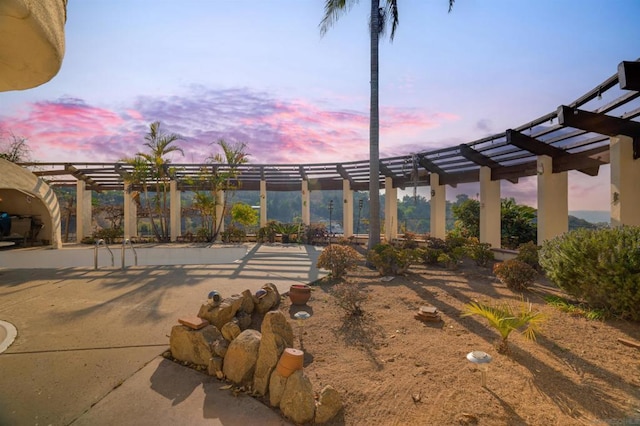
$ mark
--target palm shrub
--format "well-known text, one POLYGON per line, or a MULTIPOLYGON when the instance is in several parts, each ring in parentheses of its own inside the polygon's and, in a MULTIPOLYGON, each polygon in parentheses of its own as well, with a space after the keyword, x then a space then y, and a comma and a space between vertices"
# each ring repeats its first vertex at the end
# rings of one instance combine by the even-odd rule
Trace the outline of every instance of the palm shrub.
POLYGON ((544 243, 539 254, 539 262, 549 278, 562 289, 571 295, 585 302, 591 307, 605 309, 611 314, 637 321, 640 320, 640 227, 620 227, 618 228, 592 230, 580 229, 566 233, 544 243))
POLYGON ((360 260, 360 256, 355 249, 347 245, 333 244, 325 248, 320 255, 317 262, 317 267, 331 271, 332 277, 336 279, 342 279, 346 274, 348 270, 352 270, 356 268, 359 260, 360 260))
POLYGON ((367 260, 376 267, 381 275, 402 275, 407 272, 411 265, 420 260, 420 251, 416 249, 396 248, 390 244, 382 243, 377 245, 367 253, 367 260))
POLYGON ((534 310, 531 304, 522 301, 519 308, 516 312, 512 306, 507 303, 492 305, 487 305, 476 302, 471 302, 465 306, 463 311, 462 316, 478 315, 486 319, 489 323, 501 336, 501 341, 497 348, 499 353, 509 353, 508 338, 512 331, 517 330, 526 338, 530 340, 535 340, 541 324, 547 319, 540 311, 534 310))
POLYGON ((493 268, 494 273, 502 283, 504 283, 509 288, 516 291, 521 291, 525 290, 533 284, 537 273, 531 266, 526 263, 516 259, 510 259, 503 262, 495 264, 493 268))

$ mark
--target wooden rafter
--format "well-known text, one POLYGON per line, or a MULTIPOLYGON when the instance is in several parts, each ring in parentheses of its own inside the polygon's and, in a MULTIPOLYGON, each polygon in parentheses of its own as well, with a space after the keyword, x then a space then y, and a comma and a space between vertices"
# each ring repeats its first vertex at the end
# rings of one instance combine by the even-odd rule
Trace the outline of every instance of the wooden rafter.
POLYGON ((620 88, 624 90, 629 90, 640 91, 640 62, 623 61, 619 64, 618 69, 618 76, 620 88))

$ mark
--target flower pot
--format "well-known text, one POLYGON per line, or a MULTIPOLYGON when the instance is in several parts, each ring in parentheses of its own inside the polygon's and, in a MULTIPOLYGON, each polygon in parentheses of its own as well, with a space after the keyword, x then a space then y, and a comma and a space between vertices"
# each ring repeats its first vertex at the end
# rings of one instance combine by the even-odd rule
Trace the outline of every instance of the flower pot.
POLYGON ((284 377, 288 377, 292 374, 297 370, 303 370, 304 355, 303 351, 297 349, 291 348, 286 348, 280 358, 276 368, 279 374, 284 377))
POLYGON ((291 286, 289 292, 289 297, 292 304, 297 305, 305 305, 309 299, 311 295, 311 290, 310 286, 302 284, 295 284, 291 286))

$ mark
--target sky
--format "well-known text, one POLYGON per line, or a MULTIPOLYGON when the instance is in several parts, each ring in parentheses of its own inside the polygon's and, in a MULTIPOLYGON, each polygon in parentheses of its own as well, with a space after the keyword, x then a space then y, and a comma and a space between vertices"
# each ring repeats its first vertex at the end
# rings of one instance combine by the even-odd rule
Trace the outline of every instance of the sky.
MULTIPOLYGON (((0 93, 0 130, 27 138, 33 160, 45 162, 114 162, 144 150, 143 143, 151 122, 160 121, 164 132, 181 134, 184 156, 171 156, 172 163, 203 162, 217 151, 215 141, 244 142, 251 163, 322 163, 368 159, 369 64, 368 1, 360 1, 322 37, 319 30, 324 0, 69 0, 67 14, 65 55, 60 72, 50 82, 33 89, 0 93)), ((571 102, 615 73, 620 62, 639 58, 640 0, 458 0, 450 14, 447 0, 399 0, 399 24, 394 41, 380 41, 380 152, 381 158, 458 145, 519 126, 571 102)), ((609 201, 609 166, 603 166, 598 177, 569 172, 569 210, 608 210, 609 201)), ((516 185, 502 181, 502 195, 536 206, 536 178, 525 178, 516 185)), ((473 196, 480 191, 476 183, 447 189, 450 198, 463 191, 473 196)))

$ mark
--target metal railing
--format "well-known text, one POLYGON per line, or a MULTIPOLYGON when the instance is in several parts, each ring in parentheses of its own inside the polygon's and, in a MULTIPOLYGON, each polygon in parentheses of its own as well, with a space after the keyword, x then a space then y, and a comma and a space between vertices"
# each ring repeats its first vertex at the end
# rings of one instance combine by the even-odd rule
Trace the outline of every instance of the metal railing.
POLYGON ((122 244, 121 253, 121 269, 125 270, 125 254, 127 245, 130 247, 134 255, 134 265, 137 266, 138 262, 137 253, 130 239, 124 239, 122 244))
POLYGON ((113 253, 107 244, 104 240, 105 239, 101 239, 96 242, 96 243, 94 247, 94 269, 98 270, 98 250, 101 245, 103 245, 108 251, 111 257, 111 265, 113 268, 114 264, 114 258, 113 253))

